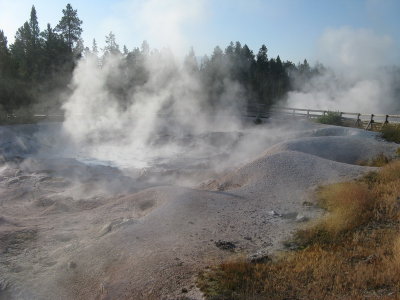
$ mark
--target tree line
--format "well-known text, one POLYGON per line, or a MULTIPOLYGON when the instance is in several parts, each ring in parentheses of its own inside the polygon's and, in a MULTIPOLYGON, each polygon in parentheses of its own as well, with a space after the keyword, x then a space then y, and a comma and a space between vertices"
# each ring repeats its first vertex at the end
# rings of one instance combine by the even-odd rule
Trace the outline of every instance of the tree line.
MULTIPOLYGON (((43 31, 40 31, 36 9, 32 6, 30 17, 16 32, 14 44, 9 45, 4 33, 0 28, 0 110, 10 113, 20 110, 43 113, 60 109, 64 98, 70 91, 69 84, 78 61, 88 55, 98 57, 99 69, 110 56, 119 56, 124 62, 121 66, 125 75, 124 80, 110 81, 109 89, 124 103, 130 91, 146 83, 151 75, 146 68, 145 63, 147 56, 157 55, 158 51, 150 48, 146 41, 130 51, 124 44, 121 50, 112 31, 105 37, 105 47, 99 51, 96 40, 92 42, 91 48, 85 47, 82 38, 82 21, 71 5, 67 4, 57 25, 53 27, 49 23, 43 31)), ((204 105, 211 107, 221 102, 221 95, 226 92, 224 82, 228 80, 239 83, 241 89, 240 93, 248 107, 260 105, 269 107, 281 99, 291 90, 296 89, 299 82, 307 80, 319 72, 321 67, 311 67, 306 60, 296 65, 289 61, 282 61, 280 57, 269 58, 267 46, 262 45, 256 54, 245 44, 231 42, 224 50, 216 46, 211 55, 199 59, 192 48, 183 60, 185 69, 191 76, 195 76, 201 84, 205 97, 204 105)))
POLYGON ((14 44, 9 45, 3 30, 0 30, 0 108, 7 112, 29 108, 42 102, 54 107, 60 104, 60 92, 65 91, 70 80, 77 60, 81 57, 83 41, 81 39, 82 23, 73 7, 69 4, 62 11, 62 16, 55 28, 48 24, 42 32, 39 27, 37 12, 33 5, 29 19, 16 31, 14 44))

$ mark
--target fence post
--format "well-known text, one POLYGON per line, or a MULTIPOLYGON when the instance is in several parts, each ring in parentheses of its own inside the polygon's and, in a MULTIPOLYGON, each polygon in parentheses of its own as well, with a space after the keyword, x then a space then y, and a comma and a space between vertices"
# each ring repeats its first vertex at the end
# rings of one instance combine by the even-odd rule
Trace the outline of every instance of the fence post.
POLYGON ((360 118, 361 114, 359 112, 357 115, 357 119, 355 123, 356 128, 357 127, 360 127, 361 125, 361 119, 360 118))
POLYGON ((372 131, 373 127, 374 120, 373 117, 374 119, 374 114, 371 114, 371 118, 370 121, 366 127, 365 130, 368 130, 368 128, 371 128, 372 131))
POLYGON ((387 126, 387 125, 389 122, 389 115, 386 115, 385 117, 385 121, 382 123, 381 130, 386 126, 387 126))

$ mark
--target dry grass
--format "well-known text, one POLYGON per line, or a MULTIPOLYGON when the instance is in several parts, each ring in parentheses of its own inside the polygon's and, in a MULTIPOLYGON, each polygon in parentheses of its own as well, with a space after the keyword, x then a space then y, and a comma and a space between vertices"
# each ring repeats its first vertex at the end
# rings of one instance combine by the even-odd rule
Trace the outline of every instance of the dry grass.
POLYGON ((395 125, 390 124, 383 126, 381 130, 381 135, 385 140, 397 143, 400 143, 400 130, 399 125, 395 125))
POLYGON ((395 161, 382 168, 378 173, 366 175, 362 180, 332 185, 322 188, 318 192, 319 204, 329 212, 324 217, 296 233, 291 243, 298 246, 298 250, 284 253, 271 262, 259 264, 252 264, 243 259, 224 263, 200 274, 198 284, 208 299, 381 299, 400 299, 400 235, 399 231, 400 211, 400 162, 395 161))
POLYGON ((372 159, 359 161, 357 164, 362 166, 381 167, 386 165, 393 160, 392 159, 392 158, 382 153, 381 153, 374 157, 372 159))

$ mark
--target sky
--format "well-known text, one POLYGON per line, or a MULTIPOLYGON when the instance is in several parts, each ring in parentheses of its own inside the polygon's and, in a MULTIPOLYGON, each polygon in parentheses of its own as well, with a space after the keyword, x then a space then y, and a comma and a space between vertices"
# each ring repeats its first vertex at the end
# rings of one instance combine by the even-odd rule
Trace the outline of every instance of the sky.
MULTIPOLYGON (((105 37, 111 30, 116 36, 118 44, 127 46, 129 50, 140 46, 143 40, 147 40, 152 48, 170 47, 180 55, 187 53, 192 46, 197 56, 211 54, 215 46, 219 45, 223 49, 232 41, 238 41, 247 45, 256 53, 263 43, 268 46, 270 58, 280 55, 281 59, 296 63, 305 59, 314 62, 318 61, 336 63, 330 56, 333 51, 344 51, 340 59, 346 63, 348 49, 356 50, 363 59, 373 59, 379 56, 382 63, 396 63, 400 61, 400 19, 397 15, 400 11, 400 0, 118 0, 90 0, 82 1, 70 0, 72 7, 78 10, 78 15, 83 22, 83 37, 86 46, 91 47, 92 39, 96 39, 101 48, 104 44, 105 37)), ((54 27, 62 17, 62 10, 68 2, 64 0, 0 0, 0 27, 8 37, 9 43, 13 42, 16 30, 29 18, 31 7, 35 5, 39 20, 40 28, 44 29, 49 22, 54 27)))

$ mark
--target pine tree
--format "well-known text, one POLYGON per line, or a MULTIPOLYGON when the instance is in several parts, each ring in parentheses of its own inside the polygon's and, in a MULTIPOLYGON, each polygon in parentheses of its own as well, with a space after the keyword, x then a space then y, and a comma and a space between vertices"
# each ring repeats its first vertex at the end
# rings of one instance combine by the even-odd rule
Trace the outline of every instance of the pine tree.
POLYGON ((142 43, 141 48, 141 52, 144 56, 148 56, 150 52, 150 47, 147 41, 145 39, 142 43))
POLYGON ((110 54, 116 55, 117 54, 121 54, 119 47, 119 46, 116 42, 116 38, 114 33, 112 32, 110 32, 106 37, 105 44, 106 42, 106 45, 104 49, 103 48, 104 52, 105 55, 110 54))
POLYGON ((29 45, 31 40, 31 30, 28 22, 25 22, 23 26, 18 29, 15 36, 15 41, 11 48, 12 55, 17 67, 19 77, 27 80, 31 79, 32 70, 32 66, 29 61, 30 49, 29 45))
POLYGON ((31 35, 31 41, 32 47, 38 47, 40 42, 40 31, 37 17, 37 13, 35 7, 36 6, 32 6, 30 17, 29 24, 31 35))
POLYGON ((305 59, 304 58, 303 64, 299 64, 298 68, 301 74, 307 76, 309 76, 311 72, 311 69, 309 64, 307 60, 305 59))
POLYGON ((123 53, 126 57, 129 53, 129 51, 127 47, 125 46, 127 45, 123 45, 123 53))
POLYGON ((3 30, 0 30, 0 68, 5 63, 8 58, 9 54, 8 43, 7 37, 4 34, 3 30))
POLYGON ((46 29, 41 34, 41 35, 45 42, 46 47, 49 47, 54 40, 55 40, 56 34, 51 26, 50 22, 49 24, 48 22, 46 29))
POLYGON ((78 59, 82 57, 82 53, 83 53, 85 48, 83 39, 80 38, 76 43, 76 44, 73 50, 73 53, 76 59, 78 59))
POLYGON ((97 43, 95 39, 93 39, 92 46, 92 53, 96 56, 98 56, 98 52, 99 54, 97 43))
POLYGON ((82 32, 83 31, 81 27, 82 23, 77 14, 77 11, 72 8, 71 4, 67 4, 66 9, 62 9, 63 16, 59 23, 56 27, 56 31, 60 33, 63 38, 68 46, 70 52, 72 52, 74 44, 78 43, 82 32))
POLYGON ((55 62, 57 54, 57 36, 50 24, 48 22, 47 27, 45 31, 41 32, 41 37, 43 38, 44 44, 44 58, 46 71, 49 72, 50 68, 55 62))
POLYGON ((63 66, 70 58, 69 50, 67 45, 64 41, 62 37, 56 33, 48 22, 46 30, 40 33, 43 40, 44 48, 44 53, 46 70, 47 74, 51 74, 51 72, 63 67, 63 66))
POLYGON ((240 42, 238 40, 235 44, 234 52, 235 52, 236 57, 240 57, 242 51, 242 47, 240 42))
POLYGON ((257 64, 264 67, 268 64, 268 57, 267 53, 268 51, 267 47, 263 44, 259 50, 258 54, 257 55, 257 64))
POLYGON ((8 78, 10 74, 10 68, 9 70, 10 62, 10 55, 7 44, 7 39, 4 34, 3 30, 0 30, 0 117, 2 117, 4 108, 7 112, 10 102, 14 99, 10 99, 10 85, 8 81, 8 78))
POLYGON ((29 64, 31 65, 32 79, 36 81, 41 80, 44 74, 43 69, 41 67, 43 58, 42 43, 37 14, 35 7, 36 6, 32 6, 30 16, 29 22, 30 34, 30 40, 28 44, 27 55, 27 59, 29 64))
POLYGON ((0 30, 0 79, 10 74, 11 61, 10 52, 8 48, 8 42, 7 38, 4 34, 3 30, 0 30))
POLYGON ((233 56, 234 52, 234 42, 233 44, 232 40, 225 50, 225 54, 228 56, 233 56))
POLYGON ((187 72, 189 72, 189 74, 193 74, 198 73, 199 69, 197 60, 193 48, 191 48, 189 53, 185 58, 184 63, 184 67, 187 72))

